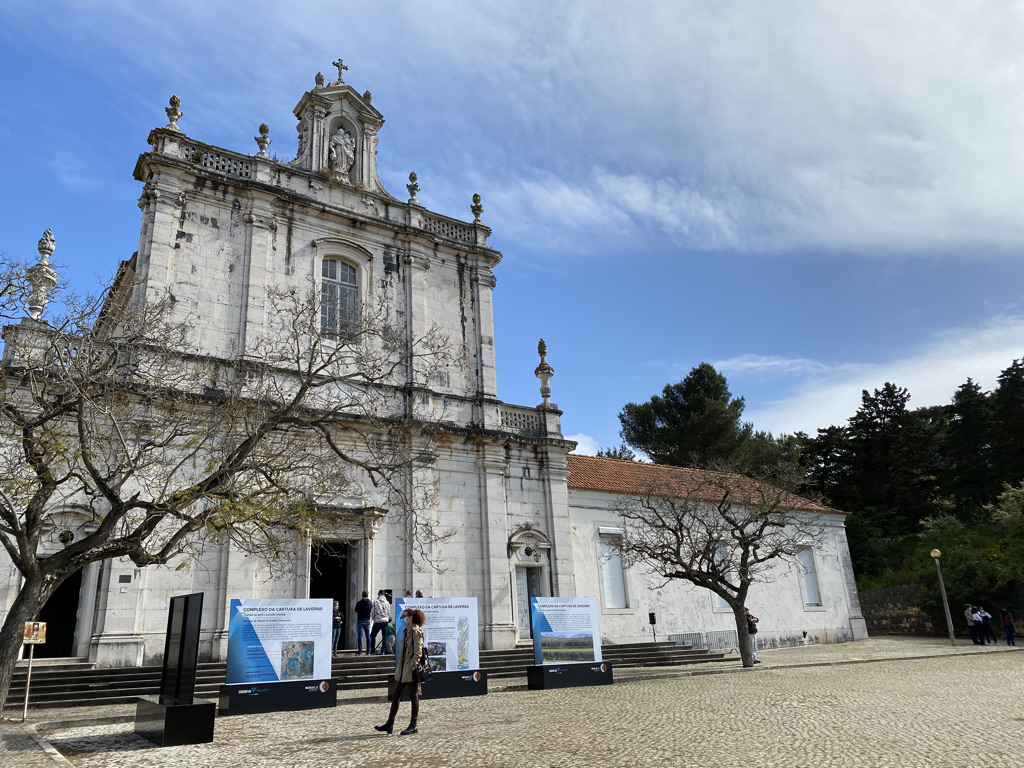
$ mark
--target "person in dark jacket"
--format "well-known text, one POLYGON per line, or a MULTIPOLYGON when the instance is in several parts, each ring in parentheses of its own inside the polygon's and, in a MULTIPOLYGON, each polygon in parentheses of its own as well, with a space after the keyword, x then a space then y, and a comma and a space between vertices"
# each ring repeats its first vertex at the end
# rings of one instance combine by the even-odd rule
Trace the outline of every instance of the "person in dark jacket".
POLYGON ((344 623, 343 614, 338 600, 334 600, 332 614, 332 655, 337 657, 338 653, 340 640, 344 623))
POLYGON ((982 621, 982 636, 986 641, 991 640, 993 645, 997 645, 997 639, 992 628, 992 616, 983 607, 979 607, 979 611, 982 621))
POLYGON ((425 615, 420 609, 410 608, 403 611, 402 616, 406 622, 402 637, 401 651, 397 660, 395 675, 396 685, 392 695, 392 701, 388 719, 385 724, 373 727, 380 732, 391 734, 403 692, 408 688, 411 705, 411 719, 409 725, 400 735, 410 735, 418 732, 417 723, 419 708, 419 683, 414 680, 413 672, 419 664, 424 653, 424 635, 422 627, 425 622, 425 615))
POLYGON ((369 598, 367 591, 363 591, 361 600, 356 603, 355 608, 357 619, 357 655, 363 654, 363 642, 365 637, 366 653, 369 654, 372 647, 370 644, 370 619, 372 608, 372 603, 369 598))
POLYGON ((748 608, 744 608, 745 612, 749 637, 752 660, 755 665, 761 662, 756 658, 757 649, 757 626, 759 619, 751 614, 748 608))
POLYGON ((1011 613, 1008 609, 1004 608, 1001 613, 1001 619, 1008 646, 1015 646, 1015 630, 1013 622, 1013 617, 1011 613))

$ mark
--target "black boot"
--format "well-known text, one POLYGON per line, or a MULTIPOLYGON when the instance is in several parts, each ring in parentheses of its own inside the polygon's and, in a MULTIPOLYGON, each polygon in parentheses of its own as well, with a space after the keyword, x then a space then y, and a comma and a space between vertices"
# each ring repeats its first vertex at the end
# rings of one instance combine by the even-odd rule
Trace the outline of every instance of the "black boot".
POLYGON ((393 731, 393 722, 390 721, 382 725, 374 726, 375 731, 386 733, 389 735, 391 735, 393 731))
POLYGON ((409 735, 418 733, 417 724, 415 720, 413 720, 406 729, 400 732, 400 735, 409 735))

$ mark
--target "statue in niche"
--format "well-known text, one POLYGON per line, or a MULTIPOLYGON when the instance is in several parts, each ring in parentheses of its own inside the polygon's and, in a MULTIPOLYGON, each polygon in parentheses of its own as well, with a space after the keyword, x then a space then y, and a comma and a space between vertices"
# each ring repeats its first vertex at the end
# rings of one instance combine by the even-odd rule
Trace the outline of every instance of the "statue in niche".
POLYGON ((355 140, 342 126, 331 139, 329 150, 329 167, 344 183, 351 183, 349 173, 355 158, 355 140))

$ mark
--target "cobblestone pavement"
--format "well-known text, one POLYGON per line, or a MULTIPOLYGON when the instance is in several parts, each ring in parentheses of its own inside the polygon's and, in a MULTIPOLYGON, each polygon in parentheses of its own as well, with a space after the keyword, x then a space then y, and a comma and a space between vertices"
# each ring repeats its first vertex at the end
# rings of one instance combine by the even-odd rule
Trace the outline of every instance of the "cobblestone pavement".
MULTIPOLYGON (((700 671, 736 674, 693 674, 693 668, 620 670, 614 686, 531 692, 515 686, 481 698, 423 701, 419 735, 385 737, 371 730, 386 717, 385 701, 349 703, 332 710, 218 718, 214 744, 155 749, 133 735, 130 722, 74 728, 39 726, 49 742, 79 768, 214 768, 299 768, 307 766, 418 766, 478 766, 489 768, 576 766, 971 766, 1020 765, 1024 749, 1024 654, 899 638, 759 652, 764 663, 752 670, 741 670, 736 663, 703 666, 700 671)), ((43 710, 38 717, 47 721, 132 713, 129 707, 101 710, 43 710)), ((0 754, 2 765, 48 765, 44 762, 2 762, 5 757, 36 759, 43 751, 0 754)), ((397 726, 407 723, 408 704, 403 702, 397 726)), ((2 726, 2 737, 22 726, 2 726)))

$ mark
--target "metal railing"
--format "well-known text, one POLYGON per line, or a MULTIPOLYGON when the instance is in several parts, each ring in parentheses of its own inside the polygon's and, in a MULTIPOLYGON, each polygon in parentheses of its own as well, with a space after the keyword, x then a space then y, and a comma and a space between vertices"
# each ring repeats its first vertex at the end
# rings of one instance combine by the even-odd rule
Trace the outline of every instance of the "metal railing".
POLYGON ((696 650, 721 651, 738 650, 738 638, 736 630, 722 630, 724 631, 690 632, 670 634, 668 640, 681 645, 690 645, 696 650))

